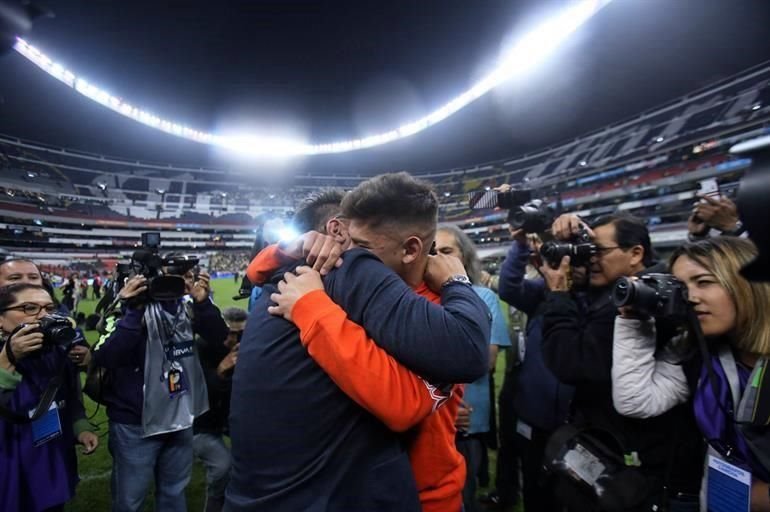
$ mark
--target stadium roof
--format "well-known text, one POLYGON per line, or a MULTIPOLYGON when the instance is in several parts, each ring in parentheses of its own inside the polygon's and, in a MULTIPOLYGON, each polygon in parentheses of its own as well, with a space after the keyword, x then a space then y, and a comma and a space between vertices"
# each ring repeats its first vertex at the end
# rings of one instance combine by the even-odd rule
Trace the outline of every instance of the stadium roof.
MULTIPOLYGON (((250 123, 256 117, 279 131, 299 130, 315 140, 354 138, 410 120, 461 92, 482 75, 507 42, 539 20, 572 2, 523 0, 427 0, 403 2, 318 1, 314 2, 282 1, 93 2, 70 0, 52 5, 57 17, 38 21, 29 38, 48 53, 120 95, 172 118, 212 131, 250 123)), ((524 81, 501 88, 442 123, 410 139, 357 154, 312 157, 293 164, 301 170, 311 169, 370 172, 404 168, 421 170, 459 166, 531 150, 616 122, 770 58, 770 40, 763 36, 770 20, 770 4, 761 0, 745 0, 738 10, 732 2, 646 0, 642 2, 615 0, 580 30, 555 58, 524 81)), ((106 154, 201 165, 221 164, 223 155, 136 124, 72 94, 15 54, 0 55, 0 133, 106 154)))

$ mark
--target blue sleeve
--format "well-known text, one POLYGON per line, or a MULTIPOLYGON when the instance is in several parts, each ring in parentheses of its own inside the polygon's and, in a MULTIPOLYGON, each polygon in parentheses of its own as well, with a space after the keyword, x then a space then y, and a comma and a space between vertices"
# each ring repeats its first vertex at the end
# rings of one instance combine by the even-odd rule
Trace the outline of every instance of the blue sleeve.
POLYGON ((95 364, 100 367, 109 368, 115 368, 127 366, 143 366, 145 349, 146 337, 142 323, 144 310, 136 309, 126 309, 125 315, 119 319, 115 316, 107 318, 105 332, 94 347, 92 356, 95 364))
POLYGON ((492 290, 481 287, 473 287, 486 304, 490 311, 492 317, 490 345, 511 346, 511 342, 506 324, 500 307, 500 303, 497 296, 492 290))
POLYGON ((543 278, 533 279, 525 279, 526 266, 530 255, 530 251, 526 243, 515 240, 509 250, 508 254, 501 267, 498 291, 502 299, 512 306, 530 316, 535 312, 539 304, 545 300, 545 284, 543 278))
POLYGON ((417 294, 398 276, 371 253, 361 249, 346 251, 343 266, 331 272, 325 279, 326 292, 347 314, 352 321, 364 327, 370 338, 406 367, 432 382, 447 383, 473 382, 488 372, 488 342, 490 334, 490 313, 484 302, 469 285, 455 284, 444 287, 441 294, 441 305, 434 304, 417 294))
POLYGON ((248 306, 247 310, 250 316, 253 313, 257 300, 260 296, 262 292, 262 287, 255 285, 252 289, 252 291, 248 301, 248 306))

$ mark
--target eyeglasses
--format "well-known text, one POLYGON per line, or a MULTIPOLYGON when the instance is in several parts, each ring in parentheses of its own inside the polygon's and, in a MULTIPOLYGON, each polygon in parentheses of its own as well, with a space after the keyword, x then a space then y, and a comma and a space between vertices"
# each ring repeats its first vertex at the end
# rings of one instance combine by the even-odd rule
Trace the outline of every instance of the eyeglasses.
POLYGON ((615 249, 619 249, 622 247, 618 246, 610 246, 606 247, 596 246, 595 250, 597 255, 601 256, 615 249))
POLYGON ((3 312, 12 310, 16 310, 21 311, 25 314, 31 316, 35 316, 39 314, 43 309, 47 314, 51 314, 56 311, 56 307, 54 304, 42 305, 30 303, 27 303, 16 306, 9 307, 2 310, 3 312))

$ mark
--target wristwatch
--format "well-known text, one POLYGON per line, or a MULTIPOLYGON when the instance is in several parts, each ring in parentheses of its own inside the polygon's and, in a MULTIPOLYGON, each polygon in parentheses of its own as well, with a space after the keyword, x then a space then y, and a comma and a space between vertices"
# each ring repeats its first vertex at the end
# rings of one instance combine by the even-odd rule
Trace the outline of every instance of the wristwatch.
POLYGON ((450 276, 447 280, 443 282, 441 287, 442 289, 447 286, 456 283, 464 284, 470 286, 472 284, 470 280, 467 275, 461 274, 455 274, 457 275, 450 276))
POLYGON ((739 219, 735 224, 735 228, 731 230, 727 230, 720 232, 724 236, 739 236, 744 233, 746 229, 743 224, 739 219))

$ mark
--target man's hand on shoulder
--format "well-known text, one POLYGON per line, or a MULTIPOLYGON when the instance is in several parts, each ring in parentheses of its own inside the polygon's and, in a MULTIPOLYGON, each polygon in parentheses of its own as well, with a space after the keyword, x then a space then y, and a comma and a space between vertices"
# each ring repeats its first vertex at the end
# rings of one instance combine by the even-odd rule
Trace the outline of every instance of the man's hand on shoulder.
POLYGON ((296 260, 304 258, 311 267, 322 275, 326 275, 331 269, 341 266, 342 262, 341 255, 346 248, 333 237, 314 231, 309 231, 284 246, 280 246, 283 251, 290 257, 296 260))
POLYGON ((292 310, 297 301, 306 294, 319 289, 323 290, 323 284, 320 273, 307 266, 301 266, 296 269, 296 275, 290 272, 284 273, 284 280, 278 284, 278 292, 271 294, 271 300, 277 305, 268 307, 268 312, 273 315, 282 316, 288 321, 292 321, 292 310))
POLYGON ((437 254, 428 256, 428 264, 425 272, 424 279, 428 287, 435 292, 439 294, 443 284, 451 277, 457 275, 467 275, 464 267, 461 261, 456 257, 443 254, 437 254))

